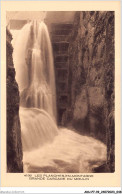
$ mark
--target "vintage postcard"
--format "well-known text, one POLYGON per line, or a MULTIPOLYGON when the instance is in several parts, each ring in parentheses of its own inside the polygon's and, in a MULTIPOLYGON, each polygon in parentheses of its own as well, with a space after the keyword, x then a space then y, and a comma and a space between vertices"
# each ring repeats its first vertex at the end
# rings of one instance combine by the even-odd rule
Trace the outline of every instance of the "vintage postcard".
POLYGON ((1 24, 1 33, 2 37, 1 48, 2 52, 1 65, 1 118, 1 186, 7 187, 115 187, 120 187, 120 1, 58 1, 2 1, 1 24))

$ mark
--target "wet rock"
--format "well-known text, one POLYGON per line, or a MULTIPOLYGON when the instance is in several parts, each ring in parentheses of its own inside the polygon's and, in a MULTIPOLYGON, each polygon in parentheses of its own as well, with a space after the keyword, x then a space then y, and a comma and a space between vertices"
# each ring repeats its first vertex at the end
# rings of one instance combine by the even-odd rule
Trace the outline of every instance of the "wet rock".
POLYGON ((114 123, 114 116, 109 115, 113 115, 114 107, 114 67, 115 69, 114 60, 114 12, 110 11, 96 12, 89 12, 77 12, 75 17, 74 22, 73 30, 71 36, 71 40, 69 46, 70 76, 70 84, 69 93, 71 94, 70 101, 70 106, 73 112, 72 116, 71 121, 77 130, 83 132, 83 130, 107 144, 108 151, 107 168, 110 172, 114 172, 114 132, 115 128, 114 123), (85 90, 85 95, 82 94, 85 90))
POLYGON ((8 29, 7 29, 6 33, 7 37, 6 47, 7 61, 7 78, 6 76, 7 82, 7 172, 12 173, 17 172, 15 173, 23 172, 23 167, 22 158, 23 156, 22 151, 21 134, 21 130, 19 116, 19 92, 17 83, 15 79, 15 71, 13 63, 12 55, 13 49, 11 43, 12 37, 8 29))

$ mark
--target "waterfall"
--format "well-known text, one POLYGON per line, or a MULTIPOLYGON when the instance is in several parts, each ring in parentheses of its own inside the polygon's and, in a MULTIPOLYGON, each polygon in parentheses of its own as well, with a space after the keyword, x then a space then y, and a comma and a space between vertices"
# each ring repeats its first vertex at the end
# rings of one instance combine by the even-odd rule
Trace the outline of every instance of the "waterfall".
POLYGON ((43 144, 52 140, 57 133, 56 118, 57 117, 56 112, 56 100, 55 83, 55 79, 53 61, 52 49, 49 34, 46 25, 42 22, 33 21, 25 25, 19 33, 18 37, 14 46, 14 52, 13 57, 15 65, 16 73, 16 78, 19 86, 20 94, 20 107, 21 105, 20 113, 20 117, 22 129, 22 136, 23 150, 29 150, 34 149, 43 144))
POLYGON ((58 129, 56 123, 57 118, 56 109, 56 99, 55 78, 53 60, 52 49, 49 35, 47 27, 44 22, 38 23, 36 20, 27 24, 21 29, 15 42, 14 49, 13 58, 15 66, 16 72, 16 79, 18 83, 19 87, 20 95, 20 110, 19 112, 20 116, 22 139, 23 150, 23 154, 24 172, 69 172, 92 172, 92 168, 98 166, 103 163, 106 159, 106 146, 102 143, 98 141, 93 138, 80 135, 75 132, 71 130, 65 129, 58 129))
POLYGON ((26 24, 20 32, 18 36, 18 38, 14 47, 14 58, 16 73, 17 71, 16 78, 19 85, 19 89, 21 93, 21 100, 20 105, 24 107, 35 107, 40 109, 44 109, 46 111, 56 120, 57 117, 56 112, 56 100, 55 83, 55 79, 53 61, 52 49, 48 31, 46 26, 43 22, 39 23, 35 21, 28 24, 26 24))

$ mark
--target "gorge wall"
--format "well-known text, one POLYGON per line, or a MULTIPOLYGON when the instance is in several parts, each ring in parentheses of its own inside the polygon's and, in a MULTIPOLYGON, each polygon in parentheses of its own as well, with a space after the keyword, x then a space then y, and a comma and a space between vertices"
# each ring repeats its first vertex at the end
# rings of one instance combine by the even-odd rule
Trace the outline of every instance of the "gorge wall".
POLYGON ((23 156, 22 151, 21 134, 21 130, 19 116, 19 92, 17 83, 15 79, 15 71, 13 63, 12 55, 13 49, 11 44, 12 36, 8 29, 6 31, 6 50, 7 68, 6 66, 7 71, 7 75, 6 79, 7 85, 7 126, 7 172, 11 173, 9 172, 15 173, 13 172, 19 173, 23 172, 23 168, 22 157, 23 156))
POLYGON ((69 107, 63 115, 62 122, 63 126, 67 124, 71 126, 73 125, 80 133, 85 134, 89 134, 99 139, 107 144, 108 153, 107 156, 107 166, 106 164, 107 171, 114 172, 114 107, 114 12, 99 12, 95 11, 87 12, 76 12, 72 32, 70 36, 69 51, 69 70, 70 74, 69 79, 69 95, 70 93, 69 107))

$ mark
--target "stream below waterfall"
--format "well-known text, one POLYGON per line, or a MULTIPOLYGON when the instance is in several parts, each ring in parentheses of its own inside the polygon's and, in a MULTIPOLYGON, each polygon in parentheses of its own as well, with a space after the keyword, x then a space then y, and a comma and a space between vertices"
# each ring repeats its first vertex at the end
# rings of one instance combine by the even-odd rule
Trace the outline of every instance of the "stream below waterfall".
POLYGON ((37 173, 88 173, 93 171, 93 168, 97 167, 103 164, 106 160, 106 146, 101 142, 91 137, 84 136, 77 133, 71 130, 64 128, 57 129, 54 121, 49 118, 42 112, 38 109, 29 109, 31 110, 20 108, 20 117, 22 125, 22 131, 23 149, 24 151, 23 156, 24 168, 24 172, 37 173))

